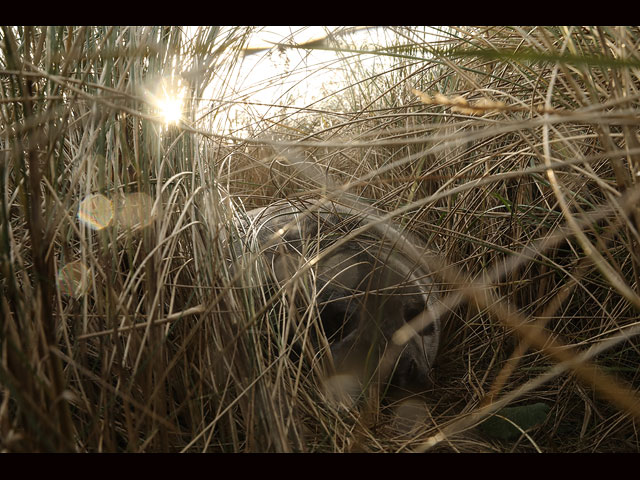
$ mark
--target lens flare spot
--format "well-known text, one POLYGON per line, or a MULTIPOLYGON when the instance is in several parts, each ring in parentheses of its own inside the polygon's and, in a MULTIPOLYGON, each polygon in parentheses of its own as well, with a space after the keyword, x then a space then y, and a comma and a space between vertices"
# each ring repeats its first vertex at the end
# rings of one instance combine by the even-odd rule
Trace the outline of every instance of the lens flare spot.
POLYGON ((82 261, 78 260, 64 265, 59 271, 57 275, 57 282, 59 290, 62 294, 76 298, 81 297, 87 293, 90 283, 90 271, 82 261))
POLYGON ((137 228, 142 228, 151 224, 154 216, 152 210, 153 206, 153 202, 150 195, 140 192, 126 194, 120 205, 118 212, 118 224, 122 227, 130 229, 137 228))
POLYGON ((96 194, 87 197, 80 203, 77 216, 82 223, 94 230, 100 230, 108 226, 112 220, 114 214, 112 202, 102 194, 96 194))

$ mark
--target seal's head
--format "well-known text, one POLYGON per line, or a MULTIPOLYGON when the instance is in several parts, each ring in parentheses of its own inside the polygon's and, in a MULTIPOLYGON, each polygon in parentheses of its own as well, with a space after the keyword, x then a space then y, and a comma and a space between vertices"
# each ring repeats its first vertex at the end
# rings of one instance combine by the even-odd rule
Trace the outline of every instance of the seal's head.
POLYGON ((322 325, 331 349, 334 365, 339 373, 354 375, 362 382, 377 381, 413 392, 424 390, 429 384, 429 375, 438 347, 440 331, 438 322, 425 323, 421 330, 398 341, 396 333, 424 311, 436 300, 428 273, 405 252, 407 246, 423 249, 412 237, 401 233, 391 225, 368 229, 366 223, 373 218, 370 214, 364 216, 331 202, 327 207, 313 204, 310 210, 287 204, 278 204, 248 212, 244 233, 260 250, 276 282, 286 289, 299 280, 313 286, 311 300, 317 304, 322 325), (361 233, 351 236, 355 228, 361 233))
POLYGON ((378 248, 375 257, 355 242, 346 248, 335 253, 318 263, 318 278, 323 285, 318 292, 322 323, 330 344, 334 364, 338 372, 353 374, 362 381, 377 380, 391 385, 403 391, 422 391, 430 385, 429 374, 434 361, 439 339, 439 329, 437 323, 432 323, 406 341, 399 344, 394 341, 394 334, 426 309, 433 298, 430 294, 430 283, 417 267, 413 266, 398 254, 378 248))

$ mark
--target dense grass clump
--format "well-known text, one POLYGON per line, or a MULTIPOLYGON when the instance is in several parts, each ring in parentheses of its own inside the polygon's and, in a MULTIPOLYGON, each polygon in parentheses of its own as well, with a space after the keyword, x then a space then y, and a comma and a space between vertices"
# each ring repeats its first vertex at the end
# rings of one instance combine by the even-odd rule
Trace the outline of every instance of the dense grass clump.
MULTIPOLYGON (((511 27, 387 28, 383 44, 364 30, 344 29, 303 45, 287 37, 271 49, 247 49, 256 28, 100 27, 4 27, 0 31, 0 443, 2 451, 153 452, 274 452, 541 451, 550 452, 639 451, 640 376, 639 140, 639 29, 630 27, 511 27), (435 256, 425 259, 442 293, 446 326, 432 389, 420 397, 398 400, 370 395, 356 403, 333 401, 326 384, 326 363, 301 330, 294 356, 290 333, 293 324, 314 328, 314 298, 304 311, 294 308, 282 291, 254 288, 266 281, 267 269, 258 256, 235 266, 229 246, 237 233, 234 220, 247 210, 283 198, 318 196, 338 199, 345 193, 372 205, 424 239, 435 256), (305 105, 289 90, 266 108, 251 101, 241 65, 258 55, 336 51, 335 59, 309 68, 308 77, 335 68, 337 80, 305 105)), ((259 90, 293 78, 298 66, 281 76, 262 80, 259 90)))

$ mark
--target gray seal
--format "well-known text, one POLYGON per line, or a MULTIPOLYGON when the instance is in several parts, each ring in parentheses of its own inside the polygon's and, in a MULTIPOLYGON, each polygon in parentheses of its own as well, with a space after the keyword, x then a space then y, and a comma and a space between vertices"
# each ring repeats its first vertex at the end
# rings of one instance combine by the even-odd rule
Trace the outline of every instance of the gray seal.
POLYGON ((399 345, 391 341, 395 333, 438 300, 429 273, 406 251, 427 251, 422 242, 396 225, 381 221, 380 213, 358 200, 347 204, 318 199, 306 200, 298 199, 278 201, 266 207, 251 210, 238 221, 234 249, 237 260, 249 254, 261 256, 272 281, 285 289, 298 282, 311 282, 313 301, 317 302, 320 321, 329 344, 336 372, 354 374, 361 381, 376 378, 402 391, 415 392, 425 390, 430 384, 430 371, 434 362, 440 338, 440 323, 438 319, 427 323, 421 330, 399 345))

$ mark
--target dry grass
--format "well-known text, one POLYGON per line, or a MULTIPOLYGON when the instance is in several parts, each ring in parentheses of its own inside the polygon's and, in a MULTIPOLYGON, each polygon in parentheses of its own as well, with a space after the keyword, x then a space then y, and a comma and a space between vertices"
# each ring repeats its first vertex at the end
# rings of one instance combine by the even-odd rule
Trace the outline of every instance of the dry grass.
POLYGON ((637 140, 640 30, 627 27, 459 27, 441 31, 432 43, 421 29, 397 29, 391 48, 379 49, 377 55, 390 61, 385 71, 369 71, 343 36, 302 46, 306 49, 338 48, 351 85, 304 109, 281 105, 243 129, 225 122, 229 105, 242 103, 243 92, 235 89, 242 50, 253 30, 205 28, 189 39, 179 28, 104 27, 3 27, 0 36, 0 303, 0 448, 5 451, 403 452, 408 451, 576 452, 640 450, 636 424, 640 416, 638 339, 640 298, 638 245, 640 146, 637 140), (240 272, 230 269, 229 235, 233 235, 233 218, 246 209, 296 195, 338 195, 345 192, 362 197, 420 235, 438 255, 426 260, 444 294, 446 330, 431 391, 410 403, 369 397, 351 407, 329 401, 324 383, 324 360, 305 342, 298 362, 288 332, 294 321, 314 329, 313 298, 307 310, 292 309, 281 293, 248 289, 266 279, 258 259, 240 272), (144 92, 153 78, 168 78, 174 58, 187 92, 187 111, 180 125, 164 126, 144 92), (547 416, 521 435, 502 440, 475 426, 502 407, 547 404, 547 416), (213 92, 204 89, 214 76, 221 81, 213 92))

